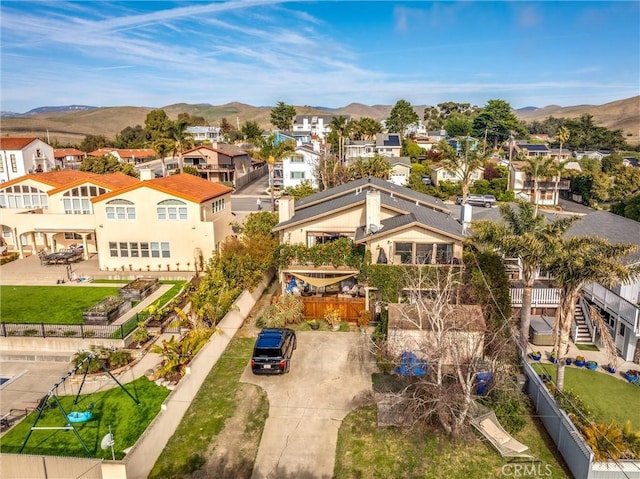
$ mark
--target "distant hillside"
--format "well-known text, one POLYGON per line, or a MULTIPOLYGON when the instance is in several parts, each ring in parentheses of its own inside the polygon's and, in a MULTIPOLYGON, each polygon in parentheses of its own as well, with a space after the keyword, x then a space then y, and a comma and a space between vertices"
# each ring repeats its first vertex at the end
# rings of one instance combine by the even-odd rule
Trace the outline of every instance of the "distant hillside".
MULTIPOLYGON (((111 138, 128 126, 143 125, 146 117, 153 108, 128 106, 101 108, 86 107, 79 105, 73 105, 66 107, 44 107, 32 110, 28 116, 10 117, 2 117, 2 135, 35 136, 46 139, 48 134, 50 140, 65 143, 79 143, 87 135, 102 135, 111 138), (52 111, 51 108, 67 108, 63 111, 52 111)), ((640 96, 601 105, 584 105, 568 107, 548 106, 542 108, 528 107, 513 111, 519 118, 527 121, 542 120, 549 116, 560 117, 577 117, 584 113, 592 114, 596 124, 612 129, 622 129, 627 136, 628 142, 637 139, 640 131, 640 96)), ((183 112, 204 117, 212 125, 218 125, 223 117, 233 125, 241 125, 246 121, 255 121, 264 129, 271 129, 270 118, 271 106, 262 106, 258 107, 237 102, 222 105, 179 103, 163 107, 170 118, 176 119, 179 113, 183 112)), ((394 105, 375 105, 371 106, 358 103, 352 103, 347 106, 335 109, 321 107, 295 106, 297 113, 301 115, 348 115, 355 119, 363 117, 371 117, 379 121, 387 118, 394 105)), ((413 105, 421 119, 426 105, 413 105)))

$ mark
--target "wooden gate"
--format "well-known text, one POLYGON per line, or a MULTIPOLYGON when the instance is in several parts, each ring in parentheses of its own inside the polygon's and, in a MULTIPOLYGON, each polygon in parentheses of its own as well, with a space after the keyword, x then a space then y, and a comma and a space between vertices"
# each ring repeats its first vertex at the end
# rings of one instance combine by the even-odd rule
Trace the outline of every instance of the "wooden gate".
POLYGON ((340 310, 340 316, 342 321, 356 321, 361 311, 365 310, 365 298, 344 298, 332 296, 328 297, 314 296, 308 297, 302 297, 304 305, 304 319, 323 319, 325 311, 330 308, 340 310))

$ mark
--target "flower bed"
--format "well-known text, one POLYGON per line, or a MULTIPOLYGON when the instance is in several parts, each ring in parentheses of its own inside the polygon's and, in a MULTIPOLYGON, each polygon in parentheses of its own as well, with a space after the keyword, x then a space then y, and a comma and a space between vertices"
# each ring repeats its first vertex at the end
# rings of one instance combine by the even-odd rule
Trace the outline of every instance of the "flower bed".
POLYGON ((120 296, 124 297, 133 301, 141 301, 159 288, 159 280, 156 278, 138 278, 123 287, 119 291, 120 296))
POLYGON ((107 325, 113 322, 123 314, 131 309, 133 303, 129 299, 117 296, 108 296, 98 303, 83 312, 83 323, 107 325))

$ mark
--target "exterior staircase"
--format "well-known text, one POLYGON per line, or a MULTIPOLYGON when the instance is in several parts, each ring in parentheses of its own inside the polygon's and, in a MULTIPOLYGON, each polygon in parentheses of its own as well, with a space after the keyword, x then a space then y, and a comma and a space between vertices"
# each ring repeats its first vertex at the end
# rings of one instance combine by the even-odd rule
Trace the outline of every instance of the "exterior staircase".
POLYGON ((579 344, 593 344, 593 338, 592 338, 588 327, 581 307, 578 302, 575 307, 574 316, 574 320, 577 326, 575 330, 575 336, 573 339, 574 343, 579 344))

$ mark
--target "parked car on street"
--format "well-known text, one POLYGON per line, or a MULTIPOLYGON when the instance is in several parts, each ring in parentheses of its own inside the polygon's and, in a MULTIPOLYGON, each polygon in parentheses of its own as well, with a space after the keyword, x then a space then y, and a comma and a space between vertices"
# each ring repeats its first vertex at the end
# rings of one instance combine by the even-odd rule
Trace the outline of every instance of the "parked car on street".
POLYGON ((292 353, 297 348, 297 339, 294 330, 287 328, 266 328, 260 332, 256 341, 251 361, 251 366, 253 374, 283 374, 289 372, 292 353))
MULTIPOLYGON (((494 206, 497 201, 494 195, 469 194, 467 198, 467 204, 479 206, 483 206, 488 208, 494 206)), ((463 197, 457 197, 456 204, 462 204, 463 197)))

